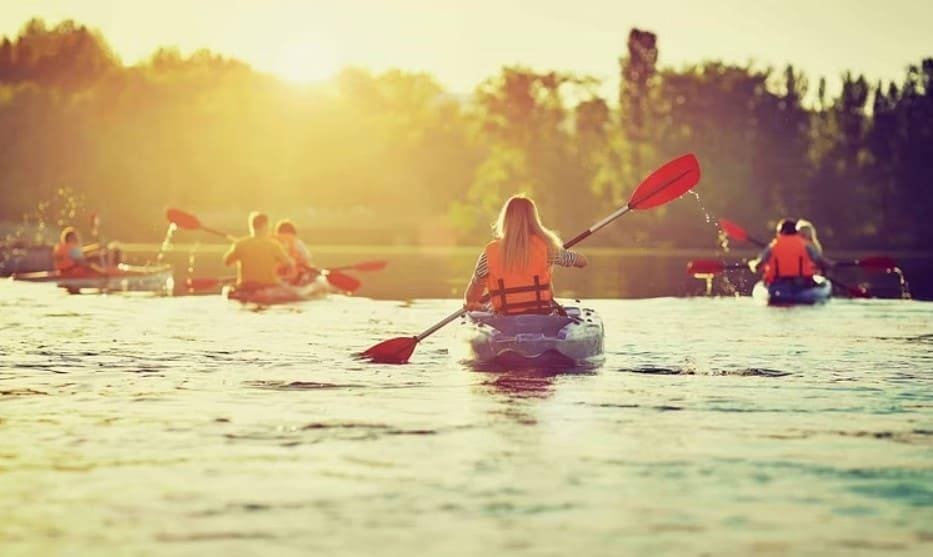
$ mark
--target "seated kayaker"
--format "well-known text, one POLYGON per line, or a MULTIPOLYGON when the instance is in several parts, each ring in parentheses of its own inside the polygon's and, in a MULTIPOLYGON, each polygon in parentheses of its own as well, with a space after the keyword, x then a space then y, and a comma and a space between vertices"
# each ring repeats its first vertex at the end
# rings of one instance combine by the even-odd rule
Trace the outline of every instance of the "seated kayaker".
POLYGON ((763 282, 768 285, 779 279, 787 279, 812 282, 814 276, 831 265, 815 246, 798 233, 796 220, 790 219, 784 219, 778 224, 776 237, 761 253, 758 258, 749 262, 750 267, 754 273, 763 267, 763 282))
POLYGON ((320 273, 312 266, 310 254, 306 246, 297 235, 297 230, 292 221, 285 219, 278 222, 275 228, 275 238, 284 248, 295 264, 292 268, 281 266, 278 273, 289 282, 296 283, 303 283, 314 279, 320 273))
POLYGON ((262 213, 254 212, 249 215, 250 236, 237 240, 224 256, 224 262, 227 266, 237 263, 237 288, 247 290, 282 285, 278 272, 279 267, 294 268, 294 263, 281 244, 268 235, 268 216, 262 213))
POLYGON ((510 197, 502 208, 495 226, 495 239, 488 244, 478 259, 471 279, 465 294, 465 307, 469 310, 481 310, 486 308, 480 300, 487 292, 493 310, 500 314, 549 313, 554 309, 551 274, 552 264, 567 267, 585 267, 588 263, 587 258, 581 254, 562 249, 560 240, 556 234, 542 225, 536 206, 531 199, 522 195, 510 197))
MULTIPOLYGON (((76 229, 69 226, 62 230, 59 243, 53 249, 53 262, 55 270, 63 276, 83 275, 94 272, 102 274, 106 272, 104 268, 89 261, 85 254, 87 248, 82 248, 80 236, 76 229)), ((91 249, 97 246, 90 246, 91 249)))

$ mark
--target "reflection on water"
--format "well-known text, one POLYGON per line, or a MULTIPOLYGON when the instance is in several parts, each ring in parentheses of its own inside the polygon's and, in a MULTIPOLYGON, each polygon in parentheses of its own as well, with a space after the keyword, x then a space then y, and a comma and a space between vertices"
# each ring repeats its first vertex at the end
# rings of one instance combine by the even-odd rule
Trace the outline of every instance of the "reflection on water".
POLYGON ((558 372, 472 370, 456 360, 456 323, 422 342, 408 366, 364 364, 349 355, 379 340, 419 331, 455 309, 456 299, 401 302, 339 297, 256 313, 216 297, 69 296, 52 288, 4 282, 0 284, 0 534, 5 555, 80 554, 534 554, 820 554, 885 553, 926 554, 931 536, 933 497, 933 305, 909 301, 834 301, 824 307, 774 310, 743 299, 588 300, 606 323, 606 361, 599 369, 558 372))

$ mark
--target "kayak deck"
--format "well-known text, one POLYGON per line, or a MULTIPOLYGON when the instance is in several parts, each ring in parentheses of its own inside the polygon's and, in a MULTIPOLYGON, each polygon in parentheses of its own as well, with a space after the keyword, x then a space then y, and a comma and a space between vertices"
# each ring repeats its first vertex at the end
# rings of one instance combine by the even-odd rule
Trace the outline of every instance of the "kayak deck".
POLYGON ((299 285, 284 284, 257 288, 238 288, 234 286, 224 287, 223 294, 227 299, 237 301, 246 304, 250 303, 262 306, 292 303, 324 298, 329 294, 335 292, 323 276, 319 276, 307 283, 299 285))
POLYGON ((602 320, 594 310, 568 307, 565 315, 499 315, 488 312, 467 312, 461 331, 467 348, 466 360, 474 364, 524 368, 529 367, 553 368, 558 367, 594 366, 603 362, 604 332, 602 320))
POLYGON ((173 269, 169 266, 137 266, 122 264, 103 273, 90 270, 83 270, 79 273, 62 274, 56 271, 43 271, 13 275, 13 280, 38 283, 52 283, 73 293, 77 293, 83 290, 94 290, 102 292, 153 292, 163 294, 169 294, 173 291, 174 281, 173 269))
POLYGON ((812 280, 790 279, 777 279, 769 285, 759 282, 754 286, 752 295, 755 299, 773 306, 813 305, 823 303, 829 300, 832 294, 832 283, 822 276, 814 276, 812 280))

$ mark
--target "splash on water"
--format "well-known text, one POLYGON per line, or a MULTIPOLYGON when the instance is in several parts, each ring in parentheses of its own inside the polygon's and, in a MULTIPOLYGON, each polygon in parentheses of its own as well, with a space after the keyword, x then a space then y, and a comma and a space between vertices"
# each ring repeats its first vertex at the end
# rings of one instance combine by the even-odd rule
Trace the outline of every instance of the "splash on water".
MULTIPOLYGON (((725 253, 729 253, 730 249, 727 235, 719 223, 719 219, 714 217, 701 201, 700 194, 693 190, 688 191, 693 197, 704 216, 706 223, 715 228, 720 248, 725 253)), ((728 274, 723 273, 721 277, 721 290, 724 294, 732 296, 740 296, 740 290, 738 286, 732 282, 728 274)), ((706 296, 713 296, 715 276, 714 274, 695 274, 696 279, 705 280, 705 290, 706 296)))
POLYGON ((900 291, 902 299, 911 299, 911 296, 908 283, 907 282, 904 274, 899 266, 894 266, 892 269, 888 270, 888 273, 892 273, 896 275, 899 282, 900 291))
POLYGON ((174 235, 178 228, 176 224, 173 222, 168 225, 166 233, 158 252, 156 260, 159 264, 163 263, 166 252, 171 251, 173 244, 174 235))

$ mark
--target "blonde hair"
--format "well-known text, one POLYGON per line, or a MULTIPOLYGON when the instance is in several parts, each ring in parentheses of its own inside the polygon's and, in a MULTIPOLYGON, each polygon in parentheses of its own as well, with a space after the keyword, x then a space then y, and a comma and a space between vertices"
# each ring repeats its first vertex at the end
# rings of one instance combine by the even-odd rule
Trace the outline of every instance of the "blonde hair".
POLYGON ((527 267, 529 258, 531 237, 536 236, 546 243, 550 254, 556 254, 561 248, 561 241, 557 234, 542 225, 535 202, 521 193, 508 199, 503 206, 494 227, 495 236, 502 241, 502 255, 504 268, 510 271, 520 271, 527 267))
POLYGON ((275 226, 275 230, 276 234, 282 235, 284 234, 297 235, 297 230, 294 224, 290 219, 284 219, 277 222, 275 226))
POLYGON ((79 242, 79 237, 77 231, 73 226, 67 226, 61 231, 60 236, 60 243, 65 244, 69 243, 70 241, 79 242))
POLYGON ((816 247, 818 251, 822 252, 823 250, 818 238, 816 230, 814 226, 811 222, 804 219, 800 219, 797 221, 796 228, 797 232, 816 247))

